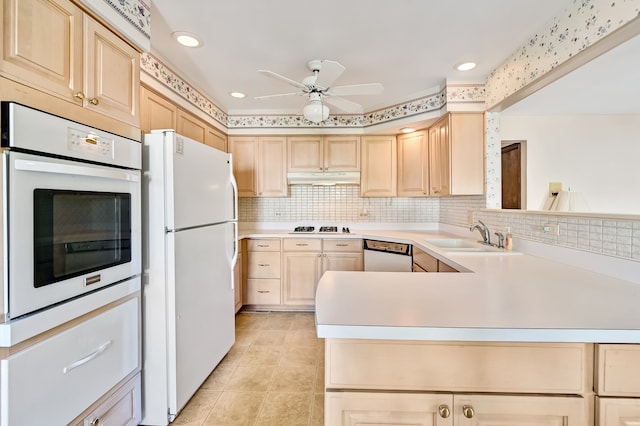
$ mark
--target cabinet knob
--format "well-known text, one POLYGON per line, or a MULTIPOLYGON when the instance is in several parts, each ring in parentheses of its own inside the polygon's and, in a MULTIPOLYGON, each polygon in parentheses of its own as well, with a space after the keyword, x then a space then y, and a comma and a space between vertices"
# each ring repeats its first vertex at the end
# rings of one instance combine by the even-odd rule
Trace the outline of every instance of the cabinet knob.
POLYGON ((83 100, 85 99, 85 94, 81 91, 74 93, 74 95, 73 96, 78 99, 83 100))
POLYGON ((441 417, 446 419, 447 418, 449 417, 451 413, 449 407, 445 404, 443 404, 438 407, 438 412, 441 417))
POLYGON ((100 424, 100 418, 96 418, 91 421, 90 426, 99 426, 100 424))
POLYGON ((99 104, 99 100, 96 98, 90 98, 88 102, 93 105, 97 105, 99 104))
POLYGON ((462 410, 464 417, 468 418, 469 419, 473 418, 475 414, 474 410, 471 406, 467 405, 464 405, 462 409, 462 410))

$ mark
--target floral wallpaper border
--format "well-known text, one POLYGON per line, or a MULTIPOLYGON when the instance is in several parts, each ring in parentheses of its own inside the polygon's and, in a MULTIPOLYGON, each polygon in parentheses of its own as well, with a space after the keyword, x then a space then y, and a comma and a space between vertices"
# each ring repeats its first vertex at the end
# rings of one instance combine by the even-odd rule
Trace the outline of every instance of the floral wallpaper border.
POLYGON ((578 53, 622 26, 640 16, 640 0, 575 0, 562 14, 554 18, 547 27, 536 33, 503 64, 494 70, 487 79, 486 92, 487 107, 492 107, 545 74, 578 53))
POLYGON ((463 104, 476 104, 485 102, 485 90, 483 84, 448 84, 436 92, 407 102, 359 115, 333 115, 322 123, 314 123, 310 122, 299 115, 229 115, 222 111, 217 105, 196 89, 160 60, 149 53, 142 53, 141 58, 141 70, 146 73, 201 110, 228 129, 303 128, 362 128, 389 122, 399 119, 440 110, 448 103, 463 104))
POLYGON ((102 0, 108 5, 129 23, 145 36, 146 38, 150 39, 151 11, 151 5, 150 0, 119 0, 115 1, 109 0, 102 0))

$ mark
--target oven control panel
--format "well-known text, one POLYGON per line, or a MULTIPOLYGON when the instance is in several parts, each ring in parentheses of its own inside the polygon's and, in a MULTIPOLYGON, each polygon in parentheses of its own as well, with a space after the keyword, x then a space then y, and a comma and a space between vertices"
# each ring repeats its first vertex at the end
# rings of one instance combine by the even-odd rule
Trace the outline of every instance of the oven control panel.
POLYGON ((92 132, 83 131, 71 128, 68 128, 68 147, 70 151, 82 153, 93 157, 107 159, 113 158, 113 154, 114 140, 97 134, 92 132))

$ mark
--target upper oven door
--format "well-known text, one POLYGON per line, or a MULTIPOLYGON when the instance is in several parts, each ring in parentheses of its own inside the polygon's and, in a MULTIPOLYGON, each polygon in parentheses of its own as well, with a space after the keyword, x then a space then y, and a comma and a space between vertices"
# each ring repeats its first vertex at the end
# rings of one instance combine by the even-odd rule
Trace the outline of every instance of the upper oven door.
POLYGON ((9 151, 4 154, 5 168, 8 172, 7 187, 7 237, 8 293, 7 317, 14 318, 73 298, 107 285, 141 274, 140 219, 140 171, 116 168, 9 151))

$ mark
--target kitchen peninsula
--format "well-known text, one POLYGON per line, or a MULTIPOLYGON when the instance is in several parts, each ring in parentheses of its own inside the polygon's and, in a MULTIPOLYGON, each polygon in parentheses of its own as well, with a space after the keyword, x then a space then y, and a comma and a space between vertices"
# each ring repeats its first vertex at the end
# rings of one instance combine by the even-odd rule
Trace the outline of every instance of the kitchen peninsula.
POLYGON ((507 424, 614 425, 623 416, 637 416, 640 409, 640 348, 629 343, 640 343, 640 316, 637 309, 640 288, 637 284, 527 254, 451 254, 426 243, 424 234, 411 238, 418 247, 467 271, 455 274, 379 273, 369 272, 326 272, 319 283, 316 298, 316 317, 318 336, 325 339, 325 425, 376 424, 472 425, 501 420, 507 424))

